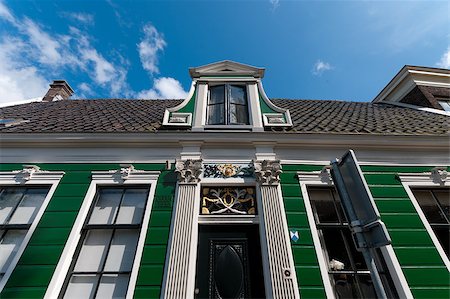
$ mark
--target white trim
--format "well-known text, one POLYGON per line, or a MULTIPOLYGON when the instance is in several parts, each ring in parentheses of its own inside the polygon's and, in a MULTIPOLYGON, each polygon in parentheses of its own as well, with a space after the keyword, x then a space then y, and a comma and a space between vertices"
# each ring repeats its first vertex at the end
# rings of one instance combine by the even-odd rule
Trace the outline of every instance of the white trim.
POLYGON ((100 171, 96 172, 92 172, 92 180, 82 204, 77 217, 56 268, 45 294, 44 297, 48 299, 57 298, 60 293, 74 254, 81 236, 81 230, 88 214, 99 186, 109 186, 113 185, 117 186, 134 185, 148 185, 150 189, 138 243, 127 292, 126 298, 132 298, 133 296, 141 258, 144 246, 148 223, 149 221, 158 177, 161 172, 155 171, 140 171, 137 173, 132 172, 126 180, 120 179, 116 171, 100 171))
MULTIPOLYGON (((281 108, 272 103, 265 92, 264 88, 263 88, 261 80, 258 80, 258 87, 259 95, 260 93, 262 99, 270 108, 276 112, 282 113, 284 116, 286 122, 282 124, 266 124, 266 120, 264 120, 264 124, 265 126, 274 127, 291 127, 292 125, 292 121, 289 110, 281 108)), ((260 109, 261 113, 264 113, 261 111, 260 109)))
MULTIPOLYGON (((305 202, 305 206, 308 220, 316 253, 318 257, 319 266, 327 297, 332 299, 335 298, 335 293, 331 283, 325 256, 320 240, 314 217, 310 200, 307 188, 309 186, 333 186, 331 179, 323 172, 297 172, 302 194, 305 202)), ((400 298, 413 298, 411 291, 393 249, 392 245, 388 245, 380 248, 393 280, 400 298)))
POLYGON ((10 102, 2 103, 0 104, 0 108, 1 108, 18 105, 25 104, 27 104, 35 102, 42 102, 43 97, 36 97, 38 98, 34 98, 25 100, 12 101, 10 102))
POLYGON ((384 102, 389 98, 390 101, 399 101, 411 90, 417 85, 433 86, 446 88, 450 88, 449 80, 450 74, 449 70, 445 69, 422 67, 405 65, 383 89, 374 99, 372 102, 384 102))
POLYGON ((426 188, 427 187, 450 187, 450 180, 448 179, 439 183, 434 181, 431 173, 421 173, 411 174, 401 173, 399 177, 405 190, 409 197, 418 214, 435 246, 442 260, 449 272, 450 272, 450 262, 433 230, 421 208, 411 189, 414 189, 414 187, 426 188))
POLYGON ((229 60, 225 60, 189 69, 189 72, 192 78, 196 78, 204 76, 227 75, 233 76, 234 75, 246 75, 251 76, 257 78, 263 78, 265 69, 252 66, 245 64, 240 63, 229 60))
POLYGON ((0 292, 2 291, 25 249, 35 230, 60 181, 64 174, 64 172, 55 171, 49 172, 35 172, 25 181, 24 181, 20 171, 13 172, 0 172, 0 186, 24 186, 47 185, 51 185, 51 186, 41 206, 23 240, 14 257, 0 282, 0 292))
POLYGON ((422 107, 410 104, 398 102, 390 101, 383 101, 383 103, 389 104, 401 107, 410 108, 415 110, 428 112, 442 115, 446 116, 450 116, 450 111, 439 110, 434 108, 422 107))
POLYGON ((191 126, 192 122, 192 113, 177 113, 182 115, 184 115, 183 114, 187 116, 187 122, 185 123, 171 123, 169 122, 171 114, 174 113, 183 108, 191 101, 191 99, 195 101, 196 99, 192 99, 196 89, 196 85, 197 81, 198 80, 194 79, 191 84, 191 86, 188 94, 184 101, 178 105, 174 107, 168 108, 165 110, 163 118, 163 126, 191 126))

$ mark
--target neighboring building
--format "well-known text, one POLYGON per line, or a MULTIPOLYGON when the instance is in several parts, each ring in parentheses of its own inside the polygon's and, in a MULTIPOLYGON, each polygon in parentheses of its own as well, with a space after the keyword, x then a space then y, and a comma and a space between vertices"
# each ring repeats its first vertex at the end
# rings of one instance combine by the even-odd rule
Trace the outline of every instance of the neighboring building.
MULTIPOLYGON (((185 100, 136 100, 114 99, 66 100, 74 92, 65 81, 55 81, 42 101, 6 106, 0 109, 1 154, 0 193, 0 298, 122 298, 326 298, 375 297, 374 278, 380 277, 383 292, 390 298, 450 298, 449 230, 450 226, 449 127, 450 70, 405 66, 371 103, 319 100, 268 99, 262 85, 263 69, 227 61, 190 69, 193 84, 185 100), (393 244, 367 250, 366 259, 374 259, 369 266, 356 247, 342 206, 329 169, 330 161, 340 157, 349 149, 354 150, 364 178, 393 244)), ((360 199, 352 208, 359 209, 360 199)))

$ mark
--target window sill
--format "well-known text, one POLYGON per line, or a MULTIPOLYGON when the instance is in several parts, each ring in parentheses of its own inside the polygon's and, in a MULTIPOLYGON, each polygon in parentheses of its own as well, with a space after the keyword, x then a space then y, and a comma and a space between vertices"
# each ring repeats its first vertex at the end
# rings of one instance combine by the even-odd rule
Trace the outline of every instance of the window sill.
POLYGON ((254 127, 251 125, 205 125, 204 128, 206 130, 250 130, 254 127))

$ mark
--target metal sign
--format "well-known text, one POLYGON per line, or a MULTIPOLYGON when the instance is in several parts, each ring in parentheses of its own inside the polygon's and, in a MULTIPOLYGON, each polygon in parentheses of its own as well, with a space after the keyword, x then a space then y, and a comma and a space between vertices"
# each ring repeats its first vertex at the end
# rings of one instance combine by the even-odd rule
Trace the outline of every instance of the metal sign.
POLYGON ((336 187, 342 202, 343 208, 355 236, 357 248, 376 248, 390 244, 391 241, 384 223, 380 220, 380 216, 376 206, 353 151, 349 150, 342 158, 331 162, 332 167, 331 174, 336 187))

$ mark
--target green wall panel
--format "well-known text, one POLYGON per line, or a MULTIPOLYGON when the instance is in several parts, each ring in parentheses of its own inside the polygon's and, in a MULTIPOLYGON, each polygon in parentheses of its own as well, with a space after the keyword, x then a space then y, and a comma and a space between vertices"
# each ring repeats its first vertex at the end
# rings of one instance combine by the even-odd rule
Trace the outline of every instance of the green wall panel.
POLYGON ((438 299, 446 299, 450 298, 450 287, 444 288, 432 288, 428 287, 430 288, 411 288, 412 293, 415 298, 419 298, 438 299))
POLYGON ((12 287, 10 288, 4 289, 0 294, 0 298, 4 299, 15 298, 27 299, 28 298, 42 298, 45 293, 47 287, 12 287))
POLYGON ((400 261, 401 259, 403 266, 442 266, 442 260, 439 255, 435 247, 397 247, 395 250, 397 256, 400 261))
POLYGON ((326 298, 326 294, 324 288, 318 287, 302 287, 304 288, 300 288, 300 294, 301 298, 326 298))
POLYGON ((163 275, 164 265, 157 265, 151 264, 149 265, 145 264, 141 264, 139 271, 139 273, 137 283, 138 286, 161 286, 162 282, 163 275))
POLYGON ((153 299, 160 298, 161 287, 143 286, 137 286, 134 293, 134 298, 138 299, 142 298, 143 299, 153 299))
POLYGON ((419 286, 423 287, 426 286, 436 287, 443 286, 448 286, 450 283, 450 274, 447 269, 443 266, 439 267, 403 267, 403 271, 406 277, 409 284, 414 287, 419 286))
MULTIPOLYGON (((36 164, 43 170, 65 172, 36 229, 10 278, 1 294, 0 298, 42 298, 45 292, 69 235, 91 181, 91 171, 104 171, 120 168, 119 164, 36 164)), ((160 184, 164 189, 162 193, 168 193, 169 198, 159 199, 155 198, 154 203, 159 201, 159 207, 170 217, 174 186, 173 175, 167 174, 174 171, 164 171, 165 164, 133 164, 137 169, 162 171, 169 178, 160 184)), ((164 256, 162 247, 167 246, 168 226, 152 234, 148 230, 146 246, 159 245, 159 251, 154 251, 150 261, 154 262, 159 261, 160 274, 164 263, 164 256)), ((22 164, 0 164, 0 171, 10 171, 22 169, 22 164)), ((163 221, 163 217, 158 220, 164 224, 171 223, 167 219, 163 221)), ((159 295, 159 285, 156 291, 159 295)), ((150 293, 155 293, 155 287, 150 293)))
POLYGON ((27 251, 22 255, 21 260, 21 265, 54 265, 58 263, 60 253, 63 249, 64 245, 29 245, 27 251))

